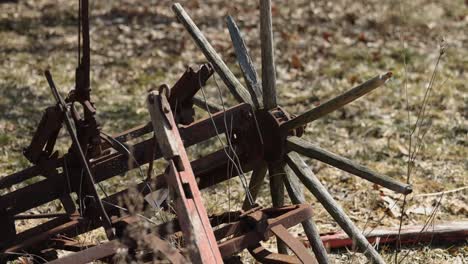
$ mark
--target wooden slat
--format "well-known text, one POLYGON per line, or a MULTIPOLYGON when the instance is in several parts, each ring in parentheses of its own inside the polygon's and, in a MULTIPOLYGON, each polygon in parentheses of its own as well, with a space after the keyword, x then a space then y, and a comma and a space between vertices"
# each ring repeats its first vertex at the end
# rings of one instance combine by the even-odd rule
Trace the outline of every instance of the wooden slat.
POLYGON ((361 250, 372 262, 380 264, 386 263, 383 259, 367 240, 342 209, 316 177, 307 165, 297 153, 292 152, 287 154, 286 159, 288 164, 302 182, 324 207, 345 232, 352 238, 361 250))
POLYGON ((304 125, 328 114, 359 98, 373 90, 382 85, 392 76, 392 72, 388 72, 377 76, 363 83, 340 95, 324 103, 319 106, 304 113, 288 121, 281 126, 282 129, 287 131, 304 125))
MULTIPOLYGON (((318 229, 315 223, 312 218, 302 222, 302 226, 317 260, 320 264, 324 264, 329 263, 326 250, 320 238, 320 234, 318 229)), ((285 167, 286 176, 284 182, 285 186, 290 198, 292 203, 297 204, 305 204, 307 200, 305 200, 301 183, 289 166, 285 167)))
POLYGON ((260 0, 260 27, 261 45, 262 67, 262 79, 263 97, 264 105, 265 109, 269 110, 277 106, 276 97, 276 73, 275 68, 274 49, 273 34, 272 25, 271 4, 271 0, 260 0))
POLYGON ((189 33, 192 37, 197 45, 201 50, 210 63, 212 64, 214 69, 220 76, 223 81, 234 96, 238 102, 244 102, 253 105, 252 99, 249 93, 242 85, 234 75, 229 69, 219 55, 214 49, 197 26, 179 3, 177 3, 172 5, 172 9, 176 15, 178 19, 189 33))
MULTIPOLYGON (((270 163, 268 167, 269 167, 269 171, 270 191, 273 207, 282 207, 284 204, 284 177, 285 173, 283 168, 285 164, 281 163, 270 163)), ((283 254, 288 254, 287 246, 284 242, 277 238, 278 253, 283 254)))
POLYGON ((236 23, 232 17, 228 15, 227 20, 227 24, 228 28, 234 48, 237 59, 245 80, 248 90, 252 97, 254 103, 257 109, 263 108, 263 98, 262 94, 261 87, 254 64, 250 56, 245 43, 242 37, 239 29, 236 23))
MULTIPOLYGON (((255 201, 257 197, 265 178, 267 170, 267 164, 263 162, 254 169, 249 183, 249 190, 254 201, 255 201)), ((247 210, 251 208, 249 201, 246 197, 243 203, 242 210, 247 210)))
POLYGON ((407 194, 411 193, 412 189, 411 185, 399 182, 389 177, 373 171, 353 161, 340 156, 323 149, 297 137, 289 137, 287 140, 287 148, 292 151, 295 151, 305 156, 321 161, 339 169, 350 173, 394 191, 398 193, 407 194))

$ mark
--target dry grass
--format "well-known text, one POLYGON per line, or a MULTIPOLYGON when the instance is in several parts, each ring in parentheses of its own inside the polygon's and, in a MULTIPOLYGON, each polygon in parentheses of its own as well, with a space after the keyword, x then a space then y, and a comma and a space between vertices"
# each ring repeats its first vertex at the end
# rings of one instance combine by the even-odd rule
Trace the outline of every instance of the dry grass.
MULTIPOLYGON (((468 38, 465 32, 468 24, 467 5, 462 1, 371 1, 359 2, 347 0, 331 1, 294 0, 290 1, 274 1, 274 16, 279 96, 279 101, 290 113, 299 113, 375 75, 391 69, 395 77, 385 86, 354 103, 308 126, 305 137, 316 144, 403 181, 406 177, 408 149, 408 129, 415 121, 438 54, 439 41, 443 37, 447 44, 447 51, 439 66, 433 90, 428 102, 428 122, 423 125, 429 128, 415 162, 411 177, 415 195, 409 196, 404 224, 424 223, 439 197, 417 197, 422 193, 438 192, 467 186, 467 92, 468 38)), ((148 89, 164 83, 173 84, 188 65, 206 61, 181 26, 177 24, 169 8, 171 1, 128 1, 92 1, 92 88, 103 130, 109 133, 121 131, 148 120, 143 98, 148 89)), ((72 87, 76 62, 76 1, 50 1, 40 0, 1 5, 0 26, 0 175, 6 175, 29 165, 21 154, 21 149, 28 144, 43 109, 53 102, 41 71, 50 67, 59 88, 64 92, 72 87)), ((185 7, 234 72, 240 73, 223 19, 228 13, 234 16, 244 34, 258 69, 260 64, 257 1, 211 1, 181 1, 185 7)), ((315 161, 308 162, 325 185, 360 227, 398 226, 400 216, 387 213, 388 204, 381 200, 382 193, 394 201, 402 201, 401 197, 381 189, 377 190, 369 183, 315 161)), ((422 247, 411 248, 406 263, 467 263, 467 244, 460 247, 445 249, 422 247)), ((234 180, 204 194, 211 213, 227 208, 237 209, 244 196, 239 183, 234 180)), ((468 219, 467 189, 443 196, 435 222, 468 219)), ((319 205, 314 203, 316 219, 322 232, 337 230, 338 226, 319 205)), ((103 184, 111 192, 138 179, 138 173, 133 173, 103 184)), ((207 145, 190 151, 194 157, 208 152, 214 147, 207 145)), ((333 261, 349 263, 351 254, 333 255, 333 261)), ((217 98, 215 84, 211 81, 206 89, 212 98, 217 98)), ((69 143, 64 133, 60 138, 59 147, 64 152, 69 143)), ((265 184, 260 202, 268 205, 268 191, 265 184)), ((224 98, 229 105, 234 103, 224 88, 224 98)), ((385 256, 390 260, 393 256, 390 250, 385 256)), ((362 262, 358 257, 352 261, 362 262)))

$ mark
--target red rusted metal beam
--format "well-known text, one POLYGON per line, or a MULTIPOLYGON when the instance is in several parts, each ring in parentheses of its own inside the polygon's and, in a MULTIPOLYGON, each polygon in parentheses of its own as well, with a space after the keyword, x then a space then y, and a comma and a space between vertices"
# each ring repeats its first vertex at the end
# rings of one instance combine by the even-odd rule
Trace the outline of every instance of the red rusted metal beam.
MULTIPOLYGON (((58 198, 69 190, 64 186, 58 186, 50 179, 46 179, 36 183, 32 184, 0 197, 0 208, 6 208, 8 215, 15 215, 58 198), (24 197, 36 197, 33 199, 24 199, 24 197)), ((94 173, 96 183, 103 181, 147 163, 152 160, 151 150, 153 144, 153 140, 149 139, 134 145, 130 148, 137 164, 125 154, 119 153, 110 154, 96 160, 91 163, 92 169, 94 173)), ((212 115, 213 119, 218 129, 218 133, 225 133, 224 117, 228 120, 232 120, 235 125, 234 130, 238 130, 250 135, 255 141, 256 130, 247 130, 255 124, 251 112, 251 107, 247 104, 240 104, 229 109, 225 112, 212 115)), ((180 133, 186 147, 193 145, 208 139, 216 135, 211 119, 208 118, 184 127, 180 128, 180 133)), ((69 177, 72 182, 72 186, 79 186, 78 182, 80 178, 81 170, 70 171, 69 177)), ((155 159, 161 158, 161 154, 156 149, 155 159)), ((62 172, 59 177, 65 177, 62 172)), ((251 144, 251 148, 257 144, 251 144)))
MULTIPOLYGON (((401 245, 408 245, 429 242, 435 243, 442 242, 450 242, 450 243, 467 241, 468 237, 468 221, 460 221, 454 222, 437 224, 426 227, 424 231, 424 225, 404 226, 401 231, 400 236, 401 245)), ((398 238, 398 228, 394 228, 392 229, 376 229, 364 234, 370 243, 383 244, 393 244, 397 242, 398 238)), ((320 237, 326 247, 330 249, 336 249, 353 246, 353 240, 347 236, 344 232, 336 232, 338 233, 325 234, 320 237)))

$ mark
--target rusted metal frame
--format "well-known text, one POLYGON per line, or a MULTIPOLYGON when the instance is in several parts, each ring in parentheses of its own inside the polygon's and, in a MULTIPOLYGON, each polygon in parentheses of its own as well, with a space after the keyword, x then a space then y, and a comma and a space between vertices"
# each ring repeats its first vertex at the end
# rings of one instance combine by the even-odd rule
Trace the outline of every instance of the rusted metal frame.
POLYGON ((170 94, 168 100, 175 117, 177 123, 187 125, 193 122, 194 120, 193 98, 200 88, 205 85, 207 80, 210 78, 214 71, 210 64, 203 64, 197 69, 189 66, 186 71, 170 90, 170 94))
POLYGON ((248 249, 250 254, 254 257, 254 259, 261 263, 266 264, 304 264, 295 256, 291 255, 287 255, 274 253, 269 251, 263 247, 258 243, 248 249))
POLYGON ((275 225, 270 229, 276 236, 278 238, 286 244, 302 263, 311 263, 309 264, 317 263, 317 261, 309 252, 301 242, 297 239, 292 236, 283 225, 275 225))
POLYGON ((251 222, 245 222, 243 227, 250 231, 243 230, 245 232, 219 244, 220 250, 223 256, 229 256, 238 252, 246 248, 252 247, 262 240, 266 240, 274 234, 270 229, 277 225, 282 225, 286 228, 291 227, 311 217, 312 213, 311 207, 308 205, 296 205, 292 206, 288 206, 280 208, 271 208, 263 209, 252 214, 246 213, 251 222), (249 223, 261 224, 256 227, 250 227, 249 223), (266 219, 266 223, 262 222, 266 219), (260 219, 264 219, 263 220, 259 222, 260 219))
MULTIPOLYGON (((48 178, 37 183, 32 184, 0 197, 0 208, 6 208, 9 214, 14 215, 59 198, 63 192, 67 192, 63 186, 56 186, 48 178), (35 197, 35 199, 22 199, 26 196, 35 197)), ((95 177, 95 182, 100 182, 125 172, 138 166, 133 162, 129 162, 127 155, 119 153, 113 153, 92 162, 92 167, 95 177)), ((215 136, 216 134, 211 120, 208 118, 195 122, 188 126, 181 127, 180 132, 186 148, 190 146, 215 136)), ((218 133, 224 133, 225 129, 224 124, 224 116, 229 120, 233 117, 233 123, 237 126, 246 126, 246 121, 243 117, 251 112, 251 107, 247 104, 241 104, 228 109, 224 112, 215 114, 212 117, 218 129, 218 133)), ((153 140, 149 139, 134 145, 130 148, 136 161, 141 165, 148 163, 151 159, 151 149, 153 144, 153 140)), ((80 178, 80 171, 73 171, 69 173, 71 180, 80 178)), ((159 149, 155 154, 155 159, 160 158, 159 149)))
MULTIPOLYGON (((65 256, 59 259, 55 260, 49 263, 58 264, 66 264, 70 263, 79 264, 83 264, 105 259, 109 259, 116 255, 119 250, 133 248, 126 243, 114 240, 92 247, 88 248, 76 253, 65 256)), ((142 238, 145 242, 153 248, 155 252, 161 252, 164 257, 172 263, 178 264, 179 263, 187 263, 187 261, 183 255, 179 251, 173 247, 167 242, 161 239, 154 235, 146 234, 142 238)))
POLYGON ((83 242, 64 236, 59 235, 58 237, 52 238, 49 241, 50 245, 47 246, 54 249, 64 250, 68 251, 75 252, 81 251, 92 247, 96 245, 92 244, 84 243, 83 242))
MULTIPOLYGON (((224 150, 220 150, 209 155, 192 162, 192 166, 196 176, 200 181, 200 189, 206 188, 223 181, 238 175, 226 175, 227 162, 224 150)), ((35 236, 61 225, 65 224, 69 219, 69 217, 60 217, 18 234, 16 237, 16 244, 20 243, 28 238, 35 236)), ((120 198, 127 194, 129 190, 124 190, 103 199, 106 210, 109 215, 119 215, 119 209, 108 204, 118 204, 120 198)), ((72 232, 66 234, 67 236, 72 237, 92 230, 100 226, 95 223, 84 222, 72 232)), ((159 175, 157 178, 156 176, 151 184, 153 191, 167 186, 163 175, 159 175)), ((243 168, 245 172, 251 170, 255 165, 257 161, 245 159, 241 151, 239 154, 241 161, 244 165, 243 168)), ((144 195, 148 194, 150 191, 147 187, 146 183, 141 183, 136 186, 137 191, 144 195)), ((219 216, 212 221, 220 222, 223 217, 219 216)), ((229 219, 235 220, 237 218, 231 212, 229 219)))
MULTIPOLYGON (((19 234, 17 238, 14 242, 0 250, 0 254, 6 252, 20 252, 24 251, 29 252, 38 252, 43 249, 53 247, 53 239, 59 237, 64 237, 72 238, 93 230, 102 226, 100 221, 93 220, 77 217, 73 217, 71 218, 68 217, 64 218, 59 218, 52 220, 19 234)), ((135 223, 140 220, 140 219, 135 216, 130 216, 126 215, 119 218, 113 218, 112 223, 118 231, 128 225, 135 223)))
POLYGON ((51 218, 64 217, 68 216, 68 214, 62 213, 48 213, 44 214, 30 214, 16 215, 13 217, 15 221, 16 220, 32 219, 51 218))
POLYGON ((114 240, 92 247, 83 250, 77 253, 71 254, 55 260, 48 263, 60 264, 59 263, 67 264, 70 263, 80 264, 83 263, 88 263, 106 258, 111 257, 115 255, 118 249, 127 248, 123 244, 115 240, 114 240))
MULTIPOLYGON (((14 185, 37 176, 42 176, 41 173, 41 169, 38 165, 34 165, 30 167, 18 172, 0 178, 0 189, 3 189, 8 188, 14 185)), ((58 168, 63 162, 63 158, 57 158, 59 159, 53 161, 56 163, 53 167, 58 168)))
POLYGON ((52 154, 53 150, 57 137, 62 125, 63 117, 63 113, 61 113, 59 107, 56 105, 47 108, 44 113, 36 130, 31 140, 31 144, 22 151, 24 155, 31 163, 36 164, 42 159, 48 159, 52 154))
POLYGON ((67 231, 68 230, 74 230, 81 221, 77 219, 72 219, 72 220, 41 233, 38 234, 32 237, 28 238, 21 242, 12 246, 2 250, 2 252, 20 252, 22 250, 34 247, 35 244, 41 243, 47 240, 52 237, 67 231))
POLYGON ((147 104, 151 117, 158 145, 165 159, 168 161, 169 165, 164 174, 167 183, 170 188, 175 194, 175 208, 178 218, 179 224, 184 235, 185 242, 188 246, 191 260, 196 263, 223 263, 222 258, 217 245, 216 240, 207 215, 196 180, 187 155, 168 101, 164 94, 160 94, 155 91, 153 91, 148 94, 147 104))
POLYGON ((94 206, 95 214, 100 215, 102 222, 104 229, 105 227, 106 234, 109 239, 113 238, 115 234, 112 228, 111 221, 107 214, 100 198, 95 187, 95 181, 93 175, 91 171, 90 164, 86 157, 76 134, 73 128, 72 121, 70 117, 70 111, 65 102, 61 97, 52 79, 52 77, 49 71, 45 71, 45 75, 49 85, 60 109, 64 115, 64 121, 69 134, 72 140, 74 147, 75 154, 77 155, 82 169, 84 170, 84 174, 86 177, 87 182, 86 187, 87 192, 91 194, 94 199, 95 207, 94 206))

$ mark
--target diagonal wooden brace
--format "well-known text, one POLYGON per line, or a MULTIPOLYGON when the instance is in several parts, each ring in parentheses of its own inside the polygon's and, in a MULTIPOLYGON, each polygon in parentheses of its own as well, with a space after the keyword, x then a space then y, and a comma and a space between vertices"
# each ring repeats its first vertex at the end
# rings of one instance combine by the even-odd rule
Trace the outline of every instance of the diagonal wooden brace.
POLYGON ((223 263, 219 249, 205 209, 201 199, 201 195, 192 169, 168 102, 165 96, 155 91, 151 91, 148 96, 147 103, 158 145, 165 159, 170 163, 165 173, 165 177, 168 185, 175 192, 175 206, 180 226, 189 249, 191 261, 195 263, 223 263))

